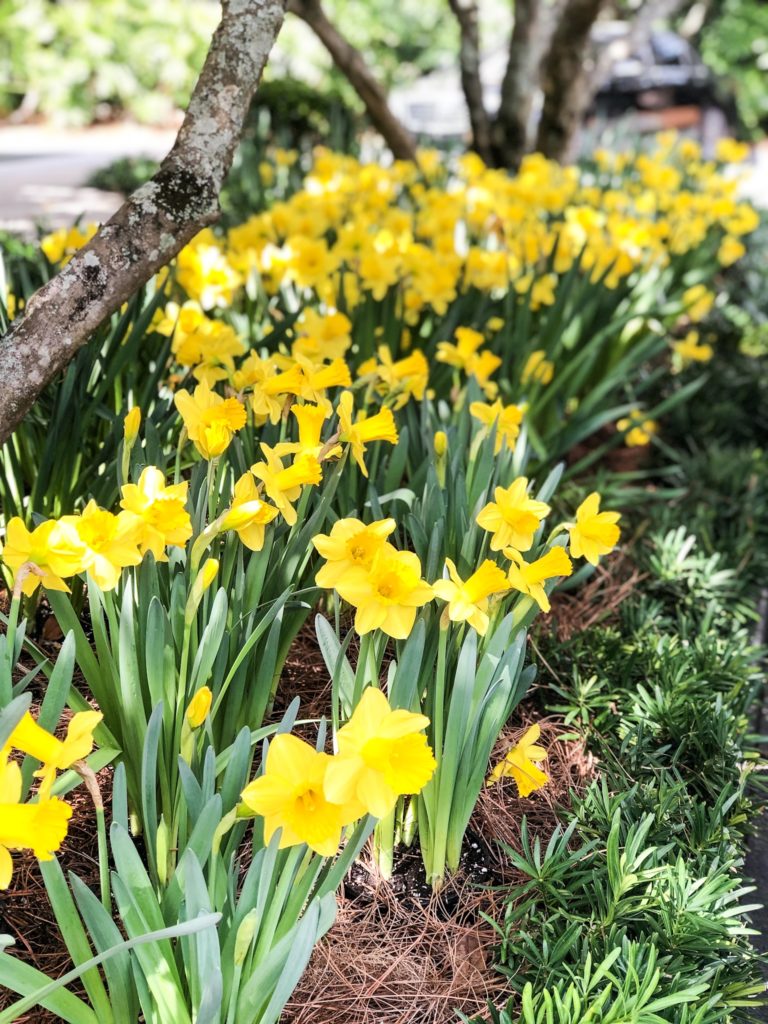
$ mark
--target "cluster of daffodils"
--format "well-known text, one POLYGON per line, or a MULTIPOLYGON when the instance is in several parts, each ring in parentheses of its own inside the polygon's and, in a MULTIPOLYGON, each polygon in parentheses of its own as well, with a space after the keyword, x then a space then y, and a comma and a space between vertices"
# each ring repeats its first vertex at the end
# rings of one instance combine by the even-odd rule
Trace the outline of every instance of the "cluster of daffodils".
POLYGON ((64 739, 60 740, 41 727, 29 713, 25 713, 0 751, 0 889, 7 889, 11 881, 13 866, 11 851, 29 849, 39 860, 50 860, 65 839, 72 810, 69 804, 50 794, 58 772, 72 767, 89 755, 93 747, 93 732, 103 717, 97 711, 76 713, 69 722, 64 739), (24 801, 21 768, 13 753, 27 754, 42 763, 33 775, 40 780, 35 799, 24 801))
MULTIPOLYGON (((446 559, 447 577, 430 583, 423 579, 420 559, 414 552, 398 550, 388 540, 397 526, 392 518, 366 524, 355 518, 337 520, 328 535, 319 534, 312 541, 325 562, 315 577, 318 586, 336 591, 340 597, 355 608, 355 629, 361 636, 378 629, 396 640, 409 637, 419 609, 437 597, 445 603, 444 622, 467 623, 481 635, 485 635, 490 624, 489 603, 493 597, 515 592, 530 598, 544 612, 551 608, 545 584, 573 573, 572 559, 561 544, 551 544, 542 556, 531 561, 525 558, 544 519, 550 514, 550 506, 529 496, 527 478, 519 477, 506 488, 497 487, 492 500, 479 512, 476 523, 490 534, 490 549, 507 559, 503 567, 489 557, 466 579, 461 578, 453 561, 446 559)), ((600 495, 592 492, 577 509, 574 522, 564 523, 553 532, 568 531, 570 555, 584 558, 593 565, 616 546, 620 537, 619 513, 600 510, 600 495)))
POLYGON ((40 583, 48 590, 69 591, 65 579, 87 572, 103 591, 113 590, 119 582, 123 569, 140 564, 145 554, 151 552, 157 561, 167 560, 166 548, 171 545, 184 545, 193 533, 189 514, 186 509, 188 483, 167 484, 163 473, 155 467, 145 467, 137 483, 123 485, 120 511, 115 513, 101 508, 91 500, 81 513, 43 522, 30 531, 18 516, 8 522, 2 556, 24 595, 32 595, 40 583))
MULTIPOLYGON (((399 161, 386 168, 318 148, 301 189, 275 197, 269 208, 220 236, 205 228, 182 250, 169 274, 181 294, 156 313, 151 329, 169 337, 180 370, 211 386, 224 381, 234 393, 247 393, 258 421, 276 421, 287 395, 315 402, 327 387, 351 385, 349 357, 353 322, 370 304, 394 297, 396 317, 407 325, 397 352, 381 344, 374 357, 361 360, 356 373, 371 389, 398 404, 425 394, 428 365, 414 340, 430 317, 445 315, 452 303, 466 295, 488 296, 486 332, 491 334, 503 325, 492 304, 507 295, 534 312, 556 303, 561 282, 574 269, 597 286, 617 290, 633 275, 650 273, 705 247, 708 259, 726 267, 744 255, 743 239, 759 224, 756 210, 738 198, 739 177, 722 173, 722 165, 745 159, 738 145, 725 139, 714 161, 705 160, 696 142, 659 135, 655 152, 635 155, 597 151, 593 168, 563 167, 536 154, 526 157, 517 175, 486 167, 474 153, 447 164, 427 151, 414 163, 399 161), (265 322, 252 325, 248 342, 229 314, 255 286, 272 299, 265 322), (253 336, 270 354, 252 350, 253 336)), ((476 328, 464 328, 439 351, 438 360, 463 369, 496 398, 488 379, 500 361, 491 350, 478 351, 482 338, 476 328)), ((57 231, 43 240, 43 250, 53 263, 64 263, 94 233, 94 226, 57 231)), ((715 298, 705 285, 697 283, 683 293, 683 325, 693 332, 715 298)), ((522 384, 545 386, 557 371, 541 348, 527 355, 522 384)), ((676 368, 707 359, 708 342, 699 345, 688 335, 672 343, 676 368)), ((275 177, 283 181, 284 154, 275 153, 275 177)))
MULTIPOLYGON (((661 136, 656 153, 629 158, 599 153, 597 175, 559 166, 536 154, 526 157, 517 176, 488 168, 473 154, 462 157, 450 168, 424 153, 418 163, 397 162, 389 168, 362 164, 352 158, 318 150, 302 189, 230 231, 219 252, 243 279, 256 272, 268 291, 275 293, 287 285, 299 292, 310 289, 331 305, 342 292, 348 309, 370 296, 379 301, 395 286, 400 287, 403 317, 413 324, 426 308, 442 315, 455 297, 465 291, 530 293, 532 308, 554 303, 557 280, 579 260, 585 273, 615 289, 632 272, 658 266, 701 245, 712 229, 718 232, 720 263, 727 264, 741 255, 739 239, 757 225, 753 209, 737 199, 737 180, 720 175, 716 163, 704 161, 696 144, 661 136)), ((198 244, 204 254, 210 250, 209 234, 198 244)), ((226 301, 230 280, 220 290, 221 301, 226 301)))
MULTIPOLYGON (((123 484, 118 512, 100 508, 92 499, 80 513, 42 522, 30 530, 19 516, 9 520, 0 553, 21 592, 30 597, 41 583, 48 590, 69 592, 66 579, 87 573, 103 592, 115 589, 125 568, 139 565, 148 552, 158 561, 166 561, 168 547, 184 547, 194 533, 188 509, 188 482, 170 483, 158 467, 146 466, 135 483, 123 484)), ((386 407, 370 417, 363 411, 355 412, 352 391, 342 391, 337 404, 337 428, 325 441, 321 435, 334 410, 322 386, 310 392, 317 404, 297 401, 298 395, 290 394, 279 415, 291 415, 297 427, 298 440, 259 446, 263 457, 236 480, 229 505, 196 539, 192 551, 193 568, 197 570, 203 552, 221 532, 234 531, 244 546, 258 553, 264 546, 266 526, 279 516, 291 527, 297 522, 296 503, 305 488, 322 484, 324 463, 341 458, 346 448, 365 476, 368 472, 365 460, 368 445, 376 440, 397 444, 398 436, 392 411, 386 407)), ((244 402, 234 397, 223 398, 202 381, 192 393, 182 389, 174 396, 187 435, 203 459, 215 463, 227 449, 236 433, 245 426, 249 415, 244 402)), ((125 418, 124 477, 129 453, 137 438, 141 419, 139 408, 132 409, 125 418)), ((250 416, 257 418, 251 402, 250 416)))
POLYGON ((371 687, 365 690, 352 716, 336 735, 337 751, 333 756, 317 750, 294 735, 278 734, 269 746, 263 773, 243 790, 240 815, 258 814, 264 818, 264 839, 266 843, 280 830, 279 849, 305 844, 322 856, 332 856, 338 851, 344 827, 367 815, 382 819, 393 810, 400 796, 416 794, 428 783, 437 765, 423 731, 430 723, 425 716, 402 709, 392 709, 385 695, 378 689, 371 687))

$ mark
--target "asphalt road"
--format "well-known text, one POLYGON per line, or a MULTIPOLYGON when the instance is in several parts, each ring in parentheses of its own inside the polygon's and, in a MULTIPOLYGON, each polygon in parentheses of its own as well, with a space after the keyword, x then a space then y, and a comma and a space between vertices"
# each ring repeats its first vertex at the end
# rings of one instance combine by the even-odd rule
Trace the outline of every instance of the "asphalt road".
POLYGON ((119 195, 85 187, 85 183, 93 172, 125 156, 163 157, 172 145, 175 131, 156 130, 130 125, 115 125, 85 130, 59 130, 38 126, 0 127, 0 227, 27 235, 34 234, 37 225, 41 224, 48 228, 72 224, 80 216, 86 221, 104 221, 121 203, 119 195))

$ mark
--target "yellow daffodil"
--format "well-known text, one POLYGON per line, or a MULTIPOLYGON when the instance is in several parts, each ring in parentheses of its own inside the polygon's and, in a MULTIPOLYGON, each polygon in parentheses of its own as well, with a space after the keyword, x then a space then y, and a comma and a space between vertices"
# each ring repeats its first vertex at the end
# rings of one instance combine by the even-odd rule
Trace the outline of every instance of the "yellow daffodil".
POLYGON ((725 236, 718 249, 717 256, 719 263, 726 268, 741 259, 746 253, 746 247, 740 240, 732 236, 725 236))
POLYGON ((521 382, 524 386, 533 381, 547 386, 552 380, 554 375, 554 364, 546 358, 546 354, 544 350, 535 350, 529 356, 522 371, 521 382))
POLYGON ((319 752, 298 737, 280 733, 270 742, 263 774, 251 782, 242 792, 243 803, 252 811, 264 818, 264 840, 268 843, 277 830, 281 830, 278 847, 283 849, 305 843, 313 850, 323 856, 332 857, 339 847, 343 827, 362 815, 363 809, 358 801, 331 801, 325 794, 326 774, 332 759, 329 755, 319 752))
POLYGON ((278 509, 266 503, 260 499, 258 488, 251 473, 246 473, 236 481, 232 503, 222 519, 221 530, 235 530, 244 546, 255 552, 262 551, 265 535, 265 525, 271 522, 278 514, 278 509))
POLYGON ((699 331, 689 331, 683 339, 673 343, 674 351, 680 362, 684 366, 694 362, 707 362, 714 356, 714 350, 712 346, 706 343, 699 343, 699 331))
POLYGON ((301 405, 295 404, 291 407, 291 412, 297 421, 299 438, 297 442, 279 442, 274 449, 275 453, 282 458, 288 454, 296 454, 305 453, 310 454, 319 459, 338 458, 343 451, 339 445, 328 447, 323 444, 321 436, 323 426, 329 414, 328 409, 323 405, 305 404, 301 405))
POLYGON ((85 245, 96 233, 98 225, 91 223, 82 229, 76 226, 69 228, 61 228, 46 236, 40 241, 40 247, 47 258, 52 263, 60 263, 64 265, 68 263, 74 253, 85 245))
POLYGON ((396 524, 393 519, 380 520, 367 525, 355 518, 345 518, 337 521, 333 526, 329 535, 317 534, 311 542, 327 563, 316 574, 316 585, 332 590, 348 570, 355 568, 370 570, 374 557, 386 544, 386 539, 395 529, 396 524))
POLYGON ((496 427, 495 444, 494 450, 497 455, 505 445, 512 449, 520 431, 520 427, 523 417, 523 409, 516 405, 504 406, 500 399, 492 404, 474 402, 470 404, 470 414, 490 429, 495 423, 496 427))
POLYGON ((266 460, 253 465, 250 470, 256 478, 262 481, 265 491, 287 523, 292 526, 297 522, 297 514, 293 504, 300 496, 302 487, 306 485, 318 485, 322 479, 322 469, 316 457, 307 453, 299 455, 290 467, 284 466, 283 462, 268 445, 262 443, 261 448, 266 460))
POLYGON ((467 367, 468 376, 474 376, 478 384, 488 398, 494 399, 498 392, 498 385, 490 380, 490 376, 501 366, 502 360, 486 349, 470 358, 467 367))
POLYGON ((484 342, 484 336, 479 332, 471 328, 459 327, 454 331, 455 344, 450 342, 439 342, 437 346, 437 360, 467 372, 471 361, 484 342))
POLYGON ((348 387, 352 382, 349 367, 343 359, 335 359, 329 364, 316 364, 302 356, 297 356, 297 365, 302 374, 301 383, 299 394, 305 401, 319 404, 325 400, 325 394, 328 389, 338 387, 348 387))
POLYGON ((547 580, 570 576, 574 567, 564 548, 560 546, 553 546, 541 557, 531 562, 527 562, 520 553, 511 548, 504 549, 504 554, 512 563, 508 572, 508 586, 517 591, 532 598, 539 606, 542 611, 546 612, 550 611, 550 603, 544 585, 547 580))
POLYGON ((317 287, 335 271, 338 265, 338 257, 329 247, 324 239, 295 235, 290 238, 285 246, 286 264, 286 276, 302 289, 317 287))
POLYGON ((189 297, 197 301, 205 309, 231 305, 236 291, 242 283, 242 278, 229 261, 221 245, 211 229, 207 228, 198 233, 187 246, 183 248, 177 257, 176 276, 179 284, 189 297))
POLYGON ((46 797, 55 779, 56 771, 69 769, 74 763, 87 757, 93 749, 93 732, 103 718, 101 712, 89 711, 76 713, 69 722, 64 740, 60 740, 41 727, 27 711, 8 738, 3 754, 7 754, 9 748, 17 749, 39 760, 43 766, 34 774, 42 780, 40 787, 40 798, 46 797))
POLYGON ((246 419, 245 406, 235 398, 224 399, 210 389, 207 383, 203 382, 196 387, 193 395, 183 389, 175 394, 175 404, 183 419, 188 435, 203 458, 209 460, 220 456, 229 445, 235 433, 245 425, 246 419))
POLYGON ((481 636, 486 634, 489 623, 487 609, 490 595, 506 592, 510 588, 504 571, 491 560, 486 560, 465 582, 460 578, 455 565, 450 559, 445 559, 450 579, 440 579, 433 584, 433 589, 436 596, 447 602, 447 613, 451 621, 458 622, 467 621, 481 636))
POLYGON ((167 561, 166 546, 183 546, 192 535, 192 524, 186 505, 188 486, 187 481, 172 485, 166 485, 165 476, 157 467, 147 466, 142 472, 137 484, 125 484, 121 490, 122 497, 120 505, 123 510, 137 517, 139 528, 139 547, 142 555, 149 551, 157 561, 167 561))
POLYGON ((599 558, 608 553, 616 546, 620 537, 620 529, 617 524, 621 513, 608 511, 600 512, 600 495, 594 491, 581 504, 577 510, 575 523, 565 523, 570 535, 570 552, 575 557, 583 557, 593 565, 597 565, 599 558))
POLYGON ((415 623, 417 609, 428 603, 433 597, 432 587, 421 578, 421 563, 416 553, 398 551, 386 543, 374 555, 370 568, 351 567, 336 577, 335 586, 341 597, 356 608, 355 629, 361 636, 377 628, 396 639, 406 639, 415 623))
POLYGON ((208 558, 199 569, 190 588, 185 609, 185 623, 190 624, 196 614, 205 592, 213 583, 219 571, 219 561, 214 558, 208 558))
POLYGON ((292 348, 294 355, 302 355, 315 362, 343 358, 352 343, 351 333, 352 325, 348 317, 342 313, 335 310, 329 311, 323 315, 308 306, 302 313, 296 325, 298 336, 292 348))
POLYGON ((337 737, 338 753, 327 766, 324 783, 325 798, 341 804, 348 802, 362 805, 368 813, 382 819, 393 810, 399 796, 418 793, 429 781, 435 771, 436 763, 423 731, 430 722, 425 716, 402 709, 392 710, 384 694, 373 686, 364 692, 351 718, 339 731, 337 737))
POLYGON ((740 142, 731 138, 722 138, 717 141, 715 148, 715 153, 716 159, 725 163, 743 163, 749 156, 751 151, 748 143, 744 142, 740 142))
POLYGON ((503 759, 494 767, 487 781, 487 785, 491 786, 503 778, 511 776, 515 781, 520 797, 526 797, 549 782, 549 776, 536 763, 547 759, 547 750, 537 745, 541 732, 540 726, 532 725, 512 748, 503 759))
POLYGON ((31 596, 40 584, 48 590, 68 592, 64 579, 83 571, 83 549, 75 530, 49 519, 30 532, 19 517, 13 517, 7 523, 5 544, 2 550, 2 558, 15 577, 24 564, 31 563, 39 569, 41 574, 31 573, 25 576, 21 588, 24 595, 31 596))
POLYGON ((233 384, 241 390, 248 390, 254 415, 258 423, 269 421, 275 425, 279 422, 286 404, 292 397, 300 395, 305 385, 305 378, 300 366, 294 365, 281 374, 274 359, 263 359, 256 353, 252 351, 233 376, 233 384))
POLYGON ((649 444, 652 437, 658 432, 658 424, 653 420, 644 418, 641 411, 635 410, 627 417, 620 419, 616 424, 618 431, 626 431, 626 435, 624 440, 627 447, 641 447, 649 444))
POLYGON ((527 493, 528 481, 526 477, 519 477, 507 488, 497 487, 494 492, 495 501, 487 504, 479 513, 476 521, 482 528, 493 534, 491 541, 491 550, 496 551, 511 547, 519 551, 528 551, 532 545, 534 536, 541 521, 550 513, 550 506, 543 502, 530 498, 527 493))
POLYGON ((115 588, 125 567, 140 564, 142 557, 139 546, 143 528, 142 522, 134 513, 123 511, 116 515, 98 507, 95 501, 91 500, 79 516, 64 516, 57 524, 57 529, 52 532, 51 541, 60 550, 66 549, 71 534, 63 528, 70 527, 74 529, 78 542, 72 546, 71 555, 81 559, 83 571, 87 571, 102 590, 107 591, 115 588))
POLYGON ((370 377, 376 382, 375 391, 393 401, 394 409, 400 409, 412 398, 419 402, 423 399, 428 382, 429 366, 423 352, 417 350, 401 360, 393 360, 389 347, 383 344, 378 350, 378 362, 374 357, 359 366, 358 377, 370 377))
POLYGON ((45 799, 32 803, 20 803, 22 784, 21 770, 18 764, 8 760, 6 755, 0 753, 0 890, 7 889, 11 881, 13 865, 10 850, 30 849, 39 860, 51 860, 65 839, 72 808, 58 798, 45 799))
POLYGON ((692 322, 697 322, 703 320, 711 310, 714 304, 715 295, 702 284, 698 284, 687 289, 683 294, 683 302, 686 314, 692 322))
POLYGON ((368 418, 363 411, 359 414, 356 422, 353 421, 354 399, 351 391, 344 391, 340 396, 338 410, 340 425, 339 438, 341 442, 350 444, 352 455, 364 476, 369 476, 364 459, 367 444, 373 441, 386 441, 392 444, 397 444, 398 434, 391 409, 384 409, 368 418))

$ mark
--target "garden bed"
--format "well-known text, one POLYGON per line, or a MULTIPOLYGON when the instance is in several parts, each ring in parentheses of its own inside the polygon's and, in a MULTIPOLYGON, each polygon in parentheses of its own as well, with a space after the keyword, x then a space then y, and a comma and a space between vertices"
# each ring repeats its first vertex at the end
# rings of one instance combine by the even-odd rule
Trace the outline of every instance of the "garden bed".
MULTIPOLYGON (((261 164, 261 207, 229 210, 226 232, 203 231, 151 285, 104 325, 5 445, 0 475, 6 583, 0 658, 3 793, 18 830, 0 834, 4 929, 17 944, 0 951, 0 1022, 64 1019, 74 1024, 442 1024, 454 1019, 534 1024, 558 1006, 558 1024, 625 1018, 685 1024, 748 1020, 763 985, 751 939, 742 854, 762 801, 759 753, 748 722, 764 680, 749 634, 768 550, 761 414, 738 413, 743 394, 765 396, 763 360, 729 296, 758 216, 690 145, 660 138, 658 152, 568 170, 529 156, 516 177, 489 170, 469 155, 446 166, 433 154, 387 169, 319 150, 311 161, 279 150, 261 164), (85 795, 96 777, 107 800, 102 808, 85 795), (66 990, 49 982, 74 965, 66 990)), ((90 234, 84 227, 7 251, 10 316, 90 234)))

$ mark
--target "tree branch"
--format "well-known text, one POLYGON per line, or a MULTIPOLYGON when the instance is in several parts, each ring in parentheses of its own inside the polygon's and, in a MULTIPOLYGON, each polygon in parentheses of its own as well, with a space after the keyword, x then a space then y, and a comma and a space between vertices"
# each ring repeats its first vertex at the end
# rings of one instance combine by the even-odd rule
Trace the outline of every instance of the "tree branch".
POLYGON ((542 111, 535 148, 551 159, 561 160, 565 158, 586 106, 584 61, 591 29, 605 0, 567 0, 553 34, 549 49, 542 62, 541 75, 544 98, 542 111))
POLYGON ((204 227, 219 215, 218 195, 230 167, 248 109, 283 19, 285 0, 222 0, 222 15, 175 144, 154 177, 131 195, 115 214, 71 261, 29 300, 24 316, 14 322, 0 341, 0 444, 6 440, 48 383, 65 367, 96 328, 204 227))
POLYGON ((365 105, 371 121, 382 136, 395 157, 399 159, 414 160, 417 154, 414 139, 392 112, 388 104, 385 91, 369 69, 363 56, 341 33, 328 18, 319 0, 289 0, 288 11, 303 20, 315 33, 326 48, 338 68, 346 77, 365 105))
POLYGON ((515 0, 513 29, 511 33, 507 65, 501 88, 500 106, 493 128, 493 143, 497 162, 503 166, 517 170, 527 148, 528 126, 533 98, 538 82, 538 66, 540 61, 544 31, 541 0, 515 0))
POLYGON ((448 0, 451 9, 459 25, 460 35, 459 61, 462 87, 468 110, 472 135, 472 147, 486 163, 490 163, 492 158, 491 137, 491 126, 484 103, 482 82, 480 75, 480 48, 477 0, 448 0))

